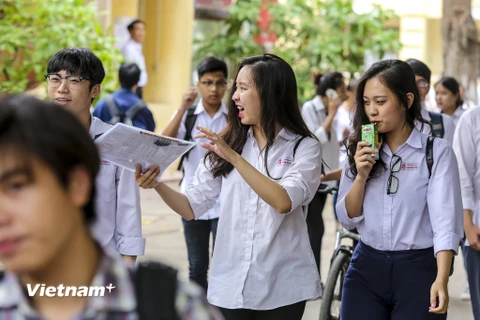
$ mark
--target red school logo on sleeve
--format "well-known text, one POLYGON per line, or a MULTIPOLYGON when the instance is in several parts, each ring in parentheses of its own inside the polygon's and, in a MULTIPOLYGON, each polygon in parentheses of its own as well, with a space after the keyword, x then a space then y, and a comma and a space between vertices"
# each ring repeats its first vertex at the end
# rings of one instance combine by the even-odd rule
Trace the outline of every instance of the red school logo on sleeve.
POLYGON ((279 158, 276 163, 276 165, 292 165, 293 161, 293 159, 291 158, 279 158))

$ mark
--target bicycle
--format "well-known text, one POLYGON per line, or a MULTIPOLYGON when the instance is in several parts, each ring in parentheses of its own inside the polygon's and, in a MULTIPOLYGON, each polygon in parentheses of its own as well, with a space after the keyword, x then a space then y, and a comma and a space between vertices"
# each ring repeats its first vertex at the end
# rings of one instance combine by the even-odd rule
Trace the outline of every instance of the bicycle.
POLYGON ((358 234, 345 230, 338 230, 336 236, 335 249, 331 261, 331 265, 325 285, 321 305, 319 320, 339 320, 340 318, 342 292, 345 276, 348 269, 353 252, 360 238, 358 234), (342 239, 348 239, 352 240, 352 245, 346 245, 342 244, 342 239))

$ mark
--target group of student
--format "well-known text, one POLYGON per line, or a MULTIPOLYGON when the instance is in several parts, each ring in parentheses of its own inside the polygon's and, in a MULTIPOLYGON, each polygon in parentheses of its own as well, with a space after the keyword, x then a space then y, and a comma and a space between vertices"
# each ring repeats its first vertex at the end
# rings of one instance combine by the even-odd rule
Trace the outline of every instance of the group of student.
MULTIPOLYGON (((302 319, 306 301, 320 298, 322 291, 319 274, 319 250, 313 248, 312 236, 325 199, 319 199, 317 209, 311 207, 323 175, 339 166, 339 151, 332 157, 325 145, 340 148, 333 125, 340 102, 348 98, 343 77, 337 73, 325 74, 318 82, 317 97, 300 111, 295 75, 291 66, 278 56, 267 54, 247 58, 241 61, 226 103, 221 102, 227 88, 227 67, 221 60, 209 56, 198 65, 199 83, 185 93, 181 106, 162 133, 173 137, 195 140, 196 146, 182 159, 185 175, 180 192, 157 180, 160 167, 138 168, 134 174, 100 159, 93 141, 110 127, 90 114, 91 103, 100 93, 104 72, 101 61, 88 49, 69 48, 61 50, 50 59, 47 68, 48 95, 54 104, 20 96, 3 98, 0 103, 0 259, 6 270, 0 285, 0 316, 30 319, 66 319, 79 318, 102 319, 302 319), (190 268, 190 278, 207 289, 208 304, 199 286, 176 281, 175 272, 165 266, 124 263, 118 253, 131 262, 144 251, 145 240, 142 236, 138 186, 155 190, 169 206, 183 218, 190 268), (26 297, 26 285, 105 286, 110 283, 118 288, 106 297, 26 297), (207 285, 210 233, 214 236, 214 253, 207 285), (199 91, 202 100, 192 105, 199 91), (151 275, 145 283, 144 273, 151 275)), ((345 156, 336 209, 340 224, 349 229, 357 229, 361 237, 346 276, 342 300, 342 319, 445 319, 448 305, 448 280, 454 256, 464 235, 464 213, 467 239, 473 249, 467 252, 478 268, 480 246, 476 206, 479 199, 475 186, 476 164, 466 153, 480 148, 480 135, 475 135, 476 109, 465 113, 460 120, 453 145, 441 138, 430 139, 431 124, 422 117, 422 94, 418 87, 418 76, 411 64, 398 60, 384 60, 374 64, 356 83, 351 134, 340 134, 346 138, 345 156), (382 141, 379 151, 361 140, 361 125, 376 122, 382 141)), ((472 303, 479 289, 471 283, 472 303)))

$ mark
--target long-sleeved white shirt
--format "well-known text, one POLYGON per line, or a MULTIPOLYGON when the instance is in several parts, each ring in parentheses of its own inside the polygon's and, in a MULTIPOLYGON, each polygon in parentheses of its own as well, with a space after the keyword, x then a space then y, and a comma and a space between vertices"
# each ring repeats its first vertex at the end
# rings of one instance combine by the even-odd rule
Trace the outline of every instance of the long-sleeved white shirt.
POLYGON ((455 126, 459 124, 458 123, 461 117, 465 111, 462 106, 460 106, 456 108, 454 112, 450 117, 451 117, 455 125, 455 126))
MULTIPOLYGON (((259 197, 235 169, 225 177, 214 177, 202 161, 194 177, 190 180, 186 189, 186 195, 197 218, 215 205, 217 198, 220 198, 221 210, 209 282, 208 293, 209 302, 217 306, 230 309, 241 308, 259 310, 268 310, 319 297, 320 291, 319 275, 309 241, 306 222, 307 208, 319 185, 321 153, 320 143, 312 138, 305 138, 299 145, 293 159, 293 150, 299 136, 282 128, 270 150, 267 164, 271 177, 281 179, 275 181, 287 191, 292 204, 290 213, 281 214, 259 197)), ((265 175, 264 156, 250 130, 242 154, 243 158, 265 175)))
POLYGON ((145 59, 143 53, 143 47, 141 43, 137 42, 131 39, 122 47, 121 52, 127 62, 133 62, 137 64, 141 71, 140 78, 138 85, 140 87, 145 87, 148 82, 148 75, 146 70, 146 66, 145 59))
MULTIPOLYGON (((121 254, 137 256, 144 254, 145 246, 145 240, 142 236, 140 197, 139 188, 135 180, 134 173, 119 167, 105 160, 101 159, 100 171, 96 179, 96 197, 95 201, 96 211, 96 219, 91 228, 92 234, 103 247, 107 247, 115 250, 121 254)), ((109 130, 112 127, 93 116, 90 128, 90 134, 93 140, 98 136, 109 130)))
MULTIPOLYGON (((336 130, 337 124, 337 119, 334 118, 329 132, 326 132, 323 125, 327 116, 326 109, 320 97, 317 96, 312 100, 305 102, 302 108, 302 116, 310 131, 312 131, 319 140, 322 146, 322 154, 323 160, 327 167, 324 166, 324 171, 327 172, 340 168, 339 160, 340 150, 340 146, 338 142, 336 130)), ((336 184, 333 180, 330 184, 336 184)))
POLYGON ((458 166, 459 168, 463 209, 467 209, 473 211, 473 223, 480 228, 480 138, 480 108, 473 108, 464 112, 457 125, 454 138, 453 147, 458 160, 458 166))
MULTIPOLYGON (((193 140, 196 144, 188 154, 183 163, 184 173, 184 177, 181 184, 181 191, 184 193, 188 182, 194 175, 197 168, 204 157, 205 153, 205 149, 199 145, 203 142, 210 142, 204 138, 197 139, 193 137, 200 133, 195 127, 196 125, 211 129, 215 132, 219 132, 223 130, 228 122, 226 122, 227 108, 223 103, 213 118, 207 113, 201 99, 198 103, 194 113, 197 117, 193 128, 191 134, 193 140)), ((216 205, 202 216, 197 219, 200 220, 209 220, 219 218, 220 214, 220 205, 218 201, 216 205)), ((185 113, 182 119, 177 135, 177 139, 185 139, 186 130, 185 121, 187 113, 185 113)))
POLYGON ((399 179, 398 193, 387 195, 387 184, 390 174, 390 165, 393 155, 387 144, 383 146, 380 156, 387 166, 387 170, 383 171, 378 177, 367 182, 365 189, 364 201, 361 215, 352 219, 348 216, 345 199, 353 183, 350 173, 345 173, 349 165, 346 161, 343 171, 336 208, 338 219, 345 228, 350 229, 357 228, 363 242, 377 250, 390 251, 420 249, 428 248, 433 246, 435 254, 439 251, 446 250, 453 250, 457 252, 460 240, 463 236, 463 215, 457 162, 453 150, 446 140, 438 138, 434 139, 432 173, 430 179, 426 159, 426 147, 428 136, 414 129, 405 143, 398 148, 396 155, 402 158, 401 170, 393 175, 399 179))

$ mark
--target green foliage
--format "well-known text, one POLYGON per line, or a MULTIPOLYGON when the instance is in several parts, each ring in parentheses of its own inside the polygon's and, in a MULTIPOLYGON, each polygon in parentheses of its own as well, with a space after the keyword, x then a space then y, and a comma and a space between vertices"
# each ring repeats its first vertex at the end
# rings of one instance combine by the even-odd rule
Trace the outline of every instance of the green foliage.
MULTIPOLYGON (((397 30, 385 28, 385 23, 398 17, 390 10, 384 10, 378 5, 373 6, 371 12, 364 14, 356 13, 353 9, 352 0, 283 0, 269 5, 268 9, 272 17, 271 29, 277 36, 273 51, 291 64, 295 71, 299 88, 299 96, 301 101, 309 99, 314 95, 314 87, 311 81, 311 73, 317 69, 323 72, 335 70, 352 74, 363 71, 365 51, 369 51, 381 58, 388 52, 397 52, 401 47, 397 30)), ((238 0, 229 7, 230 16, 221 24, 220 32, 212 32, 206 37, 197 37, 196 42, 195 62, 208 55, 212 54, 226 59, 232 67, 242 58, 263 53, 265 49, 253 40, 253 35, 259 34, 260 30, 256 22, 259 16, 261 0, 238 0)))
POLYGON ((83 47, 90 48, 103 62, 107 74, 102 86, 103 91, 113 91, 118 87, 116 70, 122 58, 120 52, 114 48, 115 38, 105 33, 98 22, 98 13, 94 2, 87 3, 83 0, 0 0, 0 92, 22 92, 36 83, 43 82, 48 60, 54 54, 60 49, 70 47, 83 47))

